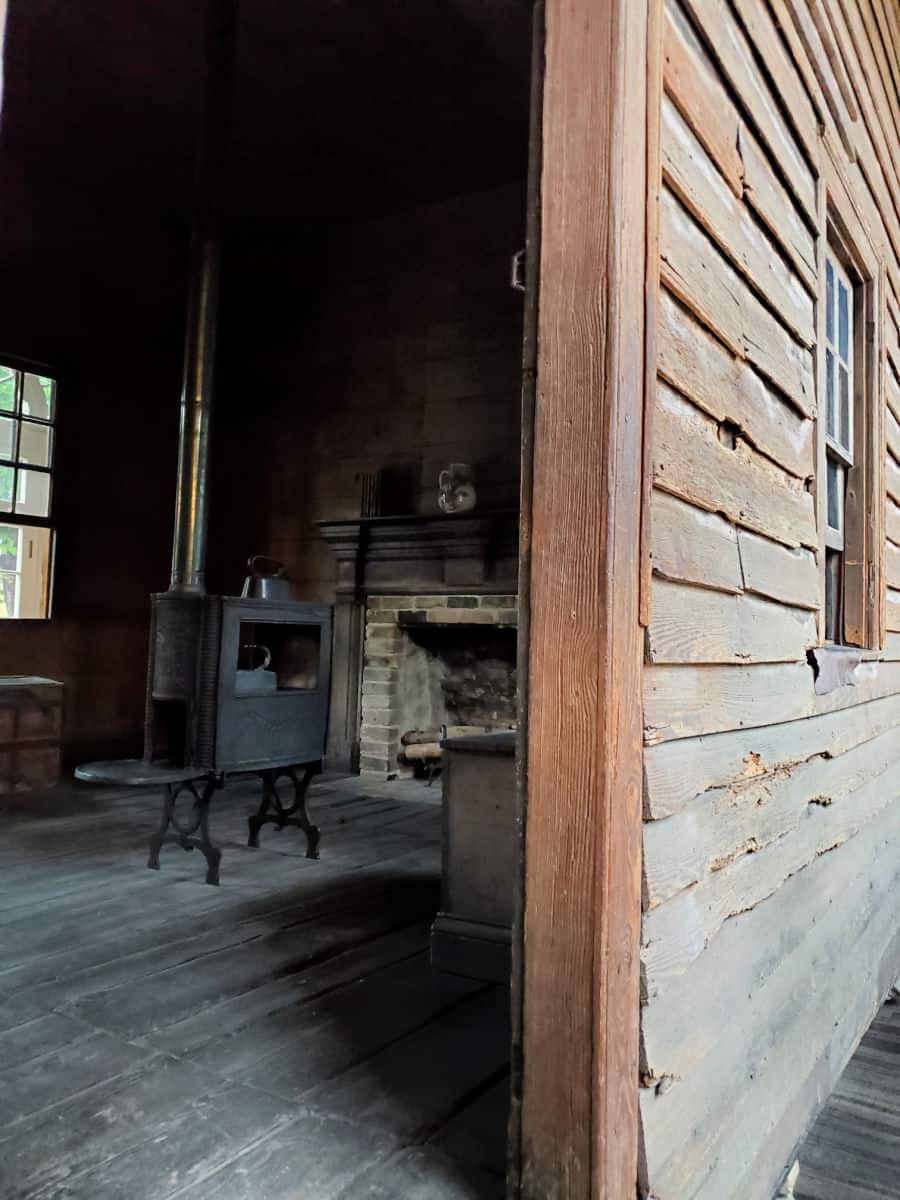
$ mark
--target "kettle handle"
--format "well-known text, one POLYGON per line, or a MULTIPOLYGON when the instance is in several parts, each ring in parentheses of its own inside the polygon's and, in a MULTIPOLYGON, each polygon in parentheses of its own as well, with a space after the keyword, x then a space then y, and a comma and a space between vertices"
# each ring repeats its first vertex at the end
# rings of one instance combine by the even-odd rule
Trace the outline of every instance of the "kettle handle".
POLYGON ((263 555, 257 554, 249 557, 247 565, 250 571, 255 575, 267 577, 277 577, 284 573, 285 567, 283 563, 270 557, 263 555))

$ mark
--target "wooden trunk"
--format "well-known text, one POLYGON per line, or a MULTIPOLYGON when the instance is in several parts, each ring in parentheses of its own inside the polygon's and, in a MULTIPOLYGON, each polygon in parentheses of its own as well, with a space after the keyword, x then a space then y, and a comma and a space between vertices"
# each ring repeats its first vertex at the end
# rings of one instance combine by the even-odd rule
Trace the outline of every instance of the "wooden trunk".
POLYGON ((61 768, 61 748, 63 708, 63 684, 53 680, 28 676, 0 676, 0 797, 50 788, 58 782, 61 768))

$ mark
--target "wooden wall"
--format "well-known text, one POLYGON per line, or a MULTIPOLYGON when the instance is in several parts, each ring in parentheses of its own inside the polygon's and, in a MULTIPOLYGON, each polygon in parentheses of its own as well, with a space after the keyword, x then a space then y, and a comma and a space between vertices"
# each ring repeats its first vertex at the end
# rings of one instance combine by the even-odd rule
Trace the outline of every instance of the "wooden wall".
POLYGON ((900 18, 889 0, 665 0, 657 394, 652 418, 651 587, 645 680, 644 917, 642 939, 642 1191, 661 1200, 769 1200, 799 1141, 900 967, 900 648, 900 178, 900 18), (887 643, 858 666, 849 683, 818 696, 806 651, 819 644, 821 617, 820 530, 816 501, 818 326, 827 179, 842 185, 883 270, 879 403, 885 404, 887 643))
POLYGON ((525 183, 435 202, 325 230, 309 228, 288 242, 282 237, 269 249, 255 237, 243 248, 237 238, 226 266, 225 327, 217 393, 227 414, 215 428, 212 564, 214 583, 229 590, 239 585, 245 556, 256 550, 284 559, 303 596, 328 601, 334 596, 335 559, 314 529, 314 520, 359 517, 362 475, 387 467, 403 472, 409 483, 404 512, 437 513, 437 474, 450 461, 464 461, 474 465, 479 509, 514 507, 518 504, 522 294, 510 288, 510 259, 524 243, 525 183), (248 496, 249 506, 218 499, 230 495, 248 496))
POLYGON ((166 588, 169 574, 180 385, 186 239, 174 238, 160 225, 146 225, 67 181, 51 197, 34 183, 30 171, 0 144, 0 166, 5 180, 0 201, 0 358, 16 355, 46 363, 59 377, 59 417, 56 454, 57 540, 53 618, 49 621, 0 621, 0 674, 45 674, 66 684, 64 747, 69 760, 135 754, 141 746, 150 591, 166 588))

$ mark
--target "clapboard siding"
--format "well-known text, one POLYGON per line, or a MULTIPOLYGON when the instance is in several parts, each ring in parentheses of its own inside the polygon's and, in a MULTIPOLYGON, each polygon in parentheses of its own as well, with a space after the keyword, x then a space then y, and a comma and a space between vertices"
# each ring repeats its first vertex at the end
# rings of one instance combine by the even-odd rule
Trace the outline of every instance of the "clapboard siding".
POLYGON ((817 610, 819 602, 819 579, 816 556, 807 549, 792 549, 736 526, 718 514, 707 512, 655 488, 652 495, 652 563, 655 574, 665 579, 734 594, 749 592, 796 607, 817 610))
POLYGON ((665 0, 657 367, 659 378, 652 439, 651 559, 654 570, 644 678, 645 790, 642 1054, 643 1194, 666 1200, 770 1200, 794 1149, 900 968, 900 178, 900 18, 881 0, 665 0), (884 524, 886 637, 882 649, 831 656, 818 676, 806 653, 821 638, 822 563, 814 497, 817 462, 817 313, 827 180, 836 173, 875 252, 883 281, 884 524))
POLYGON ((651 593, 652 617, 648 632, 648 658, 653 663, 706 663, 791 662, 804 658, 807 650, 817 643, 816 619, 809 611, 784 606, 752 595, 738 596, 657 580, 651 593))
POLYGON ((663 290, 659 303, 657 348, 659 373, 669 384, 718 421, 727 420, 737 426, 748 442, 787 471, 801 478, 809 478, 814 472, 814 422, 784 403, 748 363, 730 353, 724 345, 704 329, 674 297, 663 290))
POLYGON ((705 232, 673 193, 665 188, 661 197, 660 221, 661 276, 667 287, 693 311, 737 355, 748 360, 774 384, 807 416, 815 415, 814 387, 812 358, 806 347, 797 342, 722 256, 705 232))
POLYGON ((758 293, 760 298, 807 347, 814 343, 814 306, 812 297, 782 257, 779 247, 763 234, 751 210, 731 192, 704 149, 675 107, 665 98, 663 102, 661 142, 663 178, 723 253, 758 293))
POLYGON ((721 512, 734 522, 790 546, 817 545, 813 498, 798 480, 778 468, 753 450, 743 438, 731 435, 672 390, 660 382, 654 419, 653 474, 655 485, 712 512, 721 512))

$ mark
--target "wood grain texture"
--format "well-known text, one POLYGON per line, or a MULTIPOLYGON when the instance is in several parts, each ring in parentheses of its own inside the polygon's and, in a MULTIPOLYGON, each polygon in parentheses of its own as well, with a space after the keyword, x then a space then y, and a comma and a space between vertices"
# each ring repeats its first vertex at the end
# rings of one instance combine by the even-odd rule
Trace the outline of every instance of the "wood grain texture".
POLYGON ((522 1194, 530 1200, 585 1197, 616 1200, 634 1192, 637 1167, 638 948, 640 916, 640 811, 641 807, 639 561, 645 315, 647 3, 621 0, 552 0, 547 4, 538 386, 535 431, 526 867, 522 1127, 522 1194))
POLYGON ((816 546, 817 540, 812 498, 798 479, 785 473, 757 453, 739 436, 732 439, 726 428, 722 438, 717 424, 661 382, 655 414, 654 455, 653 469, 656 486, 712 512, 719 512, 733 521, 790 546, 816 546))
POLYGON ((718 515, 707 512, 658 489, 654 489, 652 507, 652 559, 654 572, 662 578, 689 583, 739 595, 743 590, 743 579, 735 526, 718 515))
POLYGON ((737 111, 700 42, 676 0, 665 3, 663 44, 665 89, 713 160, 736 197, 742 197, 744 166, 738 148, 739 117, 737 111))
POLYGON ((686 0, 686 6, 705 39, 723 75, 735 91, 756 131, 773 156, 810 224, 815 228, 817 223, 815 177, 804 157, 794 133, 785 123, 777 102, 754 58, 745 34, 730 10, 724 10, 717 0, 686 0))
POLYGON ((751 285, 762 300, 806 347, 815 341, 813 298, 761 230, 753 214, 727 187, 704 148, 672 103, 665 100, 662 109, 662 167, 665 180, 723 253, 751 285))
POLYGON ((892 728, 900 719, 900 696, 891 695, 854 706, 849 713, 843 710, 781 723, 663 742, 647 747, 645 754, 645 812, 648 819, 661 819, 679 812, 704 792, 779 773, 818 755, 836 757, 892 728))
POLYGON ((722 593, 660 580, 654 584, 652 618, 648 632, 648 658, 651 663, 711 663, 793 662, 805 658, 806 650, 817 643, 816 619, 807 611, 788 607, 753 596, 730 596, 722 593))
POLYGON ((643 396, 640 574, 640 623, 645 628, 650 620, 652 568, 652 443, 658 356, 658 314, 660 294, 659 211, 662 182, 661 161, 661 112, 664 86, 663 47, 664 33, 663 16, 664 0, 650 0, 648 7, 646 113, 647 125, 646 148, 646 206, 644 391, 643 396))
POLYGON ((815 695, 812 668, 807 664, 778 664, 741 667, 711 666, 648 666, 645 671, 645 738, 648 744, 676 738, 779 723, 855 706, 900 690, 900 667, 894 662, 863 661, 855 670, 853 684, 822 695, 815 695))
POLYGON ((668 289, 696 314, 737 356, 747 359, 782 391, 801 413, 811 417, 815 412, 815 388, 811 355, 768 310, 733 268, 727 264, 705 233, 672 193, 667 188, 662 195, 660 232, 661 276, 668 289))
POLYGON ((720 115, 698 112, 695 87, 672 68, 664 119, 665 180, 661 222, 660 384, 653 442, 657 519, 653 540, 655 583, 645 674, 645 819, 642 1048, 643 1195, 729 1200, 769 1200, 821 1096, 833 1083, 877 1003, 884 979, 900 968, 897 901, 900 792, 895 781, 900 713, 900 214, 899 44, 883 0, 687 0, 669 5, 674 63, 695 62, 706 97, 726 91, 720 115), (818 652, 818 680, 785 622, 796 619, 812 643, 822 599, 824 422, 817 422, 816 397, 824 394, 824 305, 809 336, 776 282, 761 309, 778 320, 767 327, 752 302, 761 299, 756 255, 768 250, 810 299, 823 285, 826 230, 843 241, 865 292, 854 358, 868 419, 855 433, 856 468, 850 480, 847 635, 868 647, 854 658, 818 652), (718 132, 736 125, 740 172, 718 132), (795 366, 805 341, 819 347, 816 362, 795 366))
POLYGON ((698 323, 666 290, 661 293, 658 314, 658 370, 661 377, 717 421, 729 421, 759 451, 791 473, 803 479, 814 474, 814 423, 783 401, 747 363, 735 357, 698 323))

